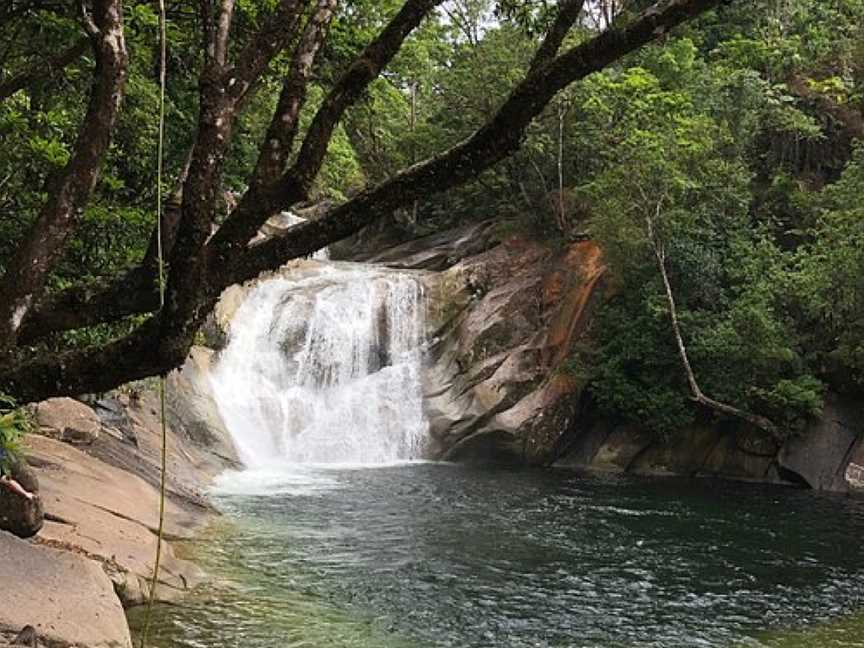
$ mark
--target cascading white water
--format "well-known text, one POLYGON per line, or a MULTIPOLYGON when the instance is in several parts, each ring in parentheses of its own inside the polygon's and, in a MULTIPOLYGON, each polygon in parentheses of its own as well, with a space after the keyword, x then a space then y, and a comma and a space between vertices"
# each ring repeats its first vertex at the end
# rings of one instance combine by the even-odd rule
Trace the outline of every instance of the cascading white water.
POLYGON ((427 427, 422 408, 421 373, 424 314, 421 284, 409 274, 357 264, 311 264, 297 270, 296 277, 267 279, 250 292, 230 324, 229 341, 211 378, 219 410, 248 468, 265 468, 285 464, 380 464, 421 458, 427 427))

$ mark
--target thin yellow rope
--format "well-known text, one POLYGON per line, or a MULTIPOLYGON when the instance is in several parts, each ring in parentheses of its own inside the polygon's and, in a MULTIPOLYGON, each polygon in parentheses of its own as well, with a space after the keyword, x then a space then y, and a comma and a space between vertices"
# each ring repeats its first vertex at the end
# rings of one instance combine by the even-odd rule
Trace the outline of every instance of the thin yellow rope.
MULTIPOLYGON (((157 158, 157 183, 156 207, 158 275, 160 311, 165 302, 165 281, 162 227, 163 193, 163 162, 165 131, 165 118, 167 33, 165 0, 159 0, 159 35, 160 57, 159 82, 160 83, 157 158)), ((166 379, 164 374, 159 377, 160 420, 161 426, 161 462, 159 504, 159 517, 156 553, 147 609, 140 644, 141 648, 145 648, 150 626, 160 567, 164 531, 166 492, 167 446, 166 379)))

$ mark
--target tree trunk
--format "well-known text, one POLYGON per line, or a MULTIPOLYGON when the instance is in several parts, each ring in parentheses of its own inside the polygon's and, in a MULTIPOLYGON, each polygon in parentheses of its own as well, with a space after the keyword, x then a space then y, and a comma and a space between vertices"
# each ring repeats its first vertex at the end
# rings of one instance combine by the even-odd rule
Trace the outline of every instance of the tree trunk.
POLYGON ((126 76, 127 55, 124 37, 121 0, 94 0, 94 16, 85 15, 85 21, 96 59, 94 82, 87 111, 78 135, 71 158, 56 182, 46 187, 48 198, 31 230, 19 246, 0 283, 0 351, 6 351, 16 345, 19 329, 33 302, 40 297, 49 271, 57 261, 83 212, 97 181, 99 169, 109 145, 120 107, 126 76))
MULTIPOLYGON (((670 320, 680 359, 685 372, 692 398, 695 402, 716 412, 740 419, 770 434, 777 439, 782 439, 779 431, 772 421, 764 417, 748 412, 706 396, 700 388, 690 362, 681 330, 676 303, 666 267, 666 258, 665 249, 657 233, 653 219, 649 216, 646 221, 649 237, 663 282, 665 293, 670 314, 670 320)), ((661 204, 658 204, 657 209, 659 214, 661 204)))

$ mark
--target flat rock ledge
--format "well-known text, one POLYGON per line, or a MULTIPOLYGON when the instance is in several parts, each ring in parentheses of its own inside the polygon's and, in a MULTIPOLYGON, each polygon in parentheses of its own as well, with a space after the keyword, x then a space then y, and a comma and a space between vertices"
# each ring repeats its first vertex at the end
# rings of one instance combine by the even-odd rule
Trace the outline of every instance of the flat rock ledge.
POLYGON ((21 629, 28 625, 33 626, 39 637, 40 645, 97 648, 131 648, 131 641, 124 611, 108 577, 96 562, 75 554, 37 545, 0 530, 0 583, 3 583, 2 606, 0 613, 0 646, 10 645, 21 629))
MULTIPOLYGON (((149 595, 157 538, 159 494, 158 489, 161 436, 158 400, 154 392, 133 385, 111 396, 86 403, 64 399, 36 405, 40 433, 25 437, 25 458, 39 484, 39 497, 44 510, 44 523, 36 536, 24 540, 0 529, 0 648, 19 644, 44 648, 131 648, 132 644, 124 609, 144 603, 149 595), (12 643, 28 625, 36 635, 23 644, 12 643), (69 428, 84 428, 87 422, 88 434, 68 433, 69 428)), ((175 555, 177 541, 191 540, 216 513, 201 492, 213 476, 236 464, 233 448, 205 385, 210 354, 198 348, 182 371, 175 372, 169 380, 168 485, 166 505, 166 529, 156 599, 163 602, 177 600, 203 581, 205 575, 195 564, 175 555)))

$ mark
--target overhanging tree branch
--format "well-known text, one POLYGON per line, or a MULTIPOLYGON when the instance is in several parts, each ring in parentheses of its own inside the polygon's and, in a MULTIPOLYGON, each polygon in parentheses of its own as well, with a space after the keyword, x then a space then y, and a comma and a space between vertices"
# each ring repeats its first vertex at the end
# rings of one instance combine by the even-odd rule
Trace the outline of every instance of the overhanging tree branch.
POLYGON ((586 0, 561 0, 557 16, 537 50, 532 60, 529 70, 529 74, 533 73, 537 68, 551 60, 556 56, 568 33, 582 12, 586 0))
POLYGON ((202 249, 190 244, 182 229, 188 217, 199 215, 207 229, 194 243, 203 244, 208 235, 216 202, 217 173, 209 175, 209 185, 195 186, 196 166, 211 162, 209 156, 223 144, 218 138, 198 138, 190 179, 184 188, 183 222, 172 260, 168 308, 124 338, 106 346, 8 363, 0 378, 0 387, 24 400, 107 389, 138 377, 165 372, 181 364, 205 315, 211 310, 222 288, 282 265, 287 260, 308 254, 353 233, 392 210, 408 204, 425 194, 442 191, 468 181, 516 150, 528 125, 559 91, 572 82, 601 69, 681 23, 717 5, 722 0, 669 0, 657 4, 622 28, 614 28, 537 66, 514 90, 492 119, 467 140, 432 158, 411 167, 336 208, 321 219, 289 230, 286 236, 250 248, 247 244, 261 222, 276 210, 292 206, 305 195, 321 165, 329 140, 341 115, 398 50, 408 33, 438 1, 434 0, 407 0, 398 15, 410 18, 395 26, 391 23, 339 81, 318 112, 296 162, 279 181, 242 220, 235 214, 202 249), (201 204, 192 208, 193 195, 201 204), (192 251, 187 257, 178 250, 192 251))
POLYGON ((209 247, 222 259, 244 249, 266 220, 276 212, 304 200, 321 168, 334 130, 348 108, 355 102, 398 52, 407 37, 442 0, 408 0, 382 31, 363 51, 340 78, 325 99, 314 117, 302 145, 296 162, 279 180, 266 187, 254 187, 246 193, 238 206, 216 234, 209 247))
POLYGON ((115 322, 130 316, 154 312, 159 308, 159 297, 153 268, 139 265, 119 277, 70 288, 55 294, 48 295, 32 308, 19 333, 20 344, 28 345, 52 334, 108 322, 115 322))
MULTIPOLYGON (((188 317, 187 310, 190 301, 182 296, 185 290, 204 281, 205 269, 198 254, 210 234, 216 217, 223 165, 231 142, 234 125, 240 110, 254 83, 278 53, 286 46, 295 33, 307 0, 281 0, 273 13, 240 53, 236 65, 220 62, 216 42, 212 42, 213 56, 208 58, 201 76, 198 127, 188 177, 183 188, 183 201, 175 244, 170 257, 171 270, 167 290, 167 317, 162 321, 174 322, 188 317)), ((219 41, 222 26, 211 32, 211 37, 219 41)))
MULTIPOLYGON (((218 270, 214 270, 215 286, 220 290, 236 281, 243 281, 295 258, 309 254, 331 243, 351 235, 385 214, 425 195, 446 190, 470 180, 517 149, 529 124, 559 91, 571 83, 603 68, 694 16, 719 4, 720 0, 675 0, 665 3, 662 11, 653 6, 624 29, 607 31, 539 66, 518 85, 490 121, 466 140, 447 151, 411 167, 378 186, 365 191, 320 219, 291 228, 285 235, 240 253, 219 257, 218 270)), ((291 205, 277 203, 276 207, 286 208, 291 205)))
POLYGON ((163 253, 170 256, 175 242, 179 223, 182 199, 182 189, 189 170, 192 154, 191 149, 176 181, 176 186, 163 205, 161 227, 154 227, 147 249, 139 265, 124 272, 118 276, 105 280, 75 285, 58 292, 46 295, 32 305, 22 325, 19 335, 19 342, 28 346, 49 335, 98 324, 114 322, 130 316, 154 312, 159 308, 158 288, 156 282, 158 274, 158 237, 161 232, 163 253))

